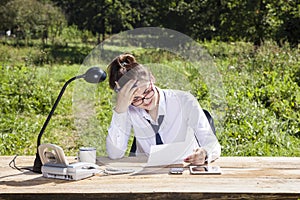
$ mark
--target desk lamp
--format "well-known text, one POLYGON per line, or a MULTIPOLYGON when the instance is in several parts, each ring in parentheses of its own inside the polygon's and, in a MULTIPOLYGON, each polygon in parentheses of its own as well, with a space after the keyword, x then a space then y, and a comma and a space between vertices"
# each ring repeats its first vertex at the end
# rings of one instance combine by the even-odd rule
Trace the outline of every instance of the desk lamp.
POLYGON ((41 138, 53 114, 65 90, 68 85, 73 81, 77 79, 83 78, 86 82, 91 83, 99 83, 105 80, 106 78, 106 73, 101 69, 97 67, 93 67, 89 69, 84 74, 77 76, 74 77, 70 79, 65 83, 60 92, 48 116, 45 122, 44 123, 42 128, 38 136, 37 143, 37 151, 35 161, 34 160, 33 172, 40 173, 41 173, 41 170, 42 164, 38 150, 38 146, 39 147, 41 142, 41 138))

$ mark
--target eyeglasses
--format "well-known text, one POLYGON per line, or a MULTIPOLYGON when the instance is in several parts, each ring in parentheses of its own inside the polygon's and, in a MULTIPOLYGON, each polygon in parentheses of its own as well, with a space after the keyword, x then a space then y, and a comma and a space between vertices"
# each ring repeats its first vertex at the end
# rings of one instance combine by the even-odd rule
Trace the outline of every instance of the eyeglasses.
POLYGON ((152 98, 154 95, 154 90, 151 82, 150 85, 145 91, 144 90, 143 97, 135 97, 132 102, 131 104, 134 106, 139 106, 143 104, 145 99, 147 100, 152 98))

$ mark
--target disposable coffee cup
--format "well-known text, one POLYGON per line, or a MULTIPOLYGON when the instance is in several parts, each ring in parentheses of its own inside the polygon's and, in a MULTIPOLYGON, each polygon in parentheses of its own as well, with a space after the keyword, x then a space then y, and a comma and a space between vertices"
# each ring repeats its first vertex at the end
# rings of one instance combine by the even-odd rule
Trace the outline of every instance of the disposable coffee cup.
POLYGON ((78 158, 79 162, 85 162, 92 163, 96 163, 96 148, 94 147, 82 147, 79 149, 78 158))

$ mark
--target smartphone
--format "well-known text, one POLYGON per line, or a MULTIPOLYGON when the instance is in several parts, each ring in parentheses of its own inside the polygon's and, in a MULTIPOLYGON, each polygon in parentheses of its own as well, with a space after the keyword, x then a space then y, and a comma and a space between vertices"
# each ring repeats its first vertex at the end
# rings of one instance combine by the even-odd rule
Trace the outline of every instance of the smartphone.
POLYGON ((190 172, 191 174, 200 175, 217 175, 221 174, 221 170, 219 166, 190 166, 190 172))
POLYGON ((178 174, 178 175, 183 173, 184 169, 185 168, 179 167, 173 167, 175 168, 170 168, 169 173, 170 174, 178 174))

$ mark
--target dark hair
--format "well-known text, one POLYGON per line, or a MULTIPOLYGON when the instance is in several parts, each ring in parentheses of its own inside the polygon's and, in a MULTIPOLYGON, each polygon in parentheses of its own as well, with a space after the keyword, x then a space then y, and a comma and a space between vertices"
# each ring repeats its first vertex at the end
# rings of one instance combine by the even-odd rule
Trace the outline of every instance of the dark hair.
POLYGON ((116 83, 115 84, 116 80, 122 88, 130 79, 141 79, 139 80, 149 79, 149 74, 147 70, 140 64, 138 63, 133 55, 128 53, 125 53, 118 56, 109 64, 107 68, 109 80, 109 85, 111 89, 115 89, 116 83))

